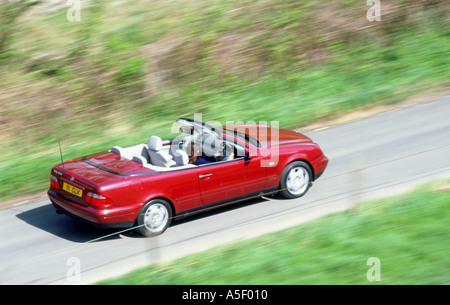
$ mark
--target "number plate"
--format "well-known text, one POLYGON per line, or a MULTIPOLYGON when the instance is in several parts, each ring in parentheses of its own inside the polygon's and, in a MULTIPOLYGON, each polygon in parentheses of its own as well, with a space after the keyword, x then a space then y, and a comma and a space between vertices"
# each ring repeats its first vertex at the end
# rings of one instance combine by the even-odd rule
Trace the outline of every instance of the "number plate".
POLYGON ((64 190, 70 193, 79 197, 82 197, 82 190, 78 188, 67 183, 63 182, 63 190, 64 190))

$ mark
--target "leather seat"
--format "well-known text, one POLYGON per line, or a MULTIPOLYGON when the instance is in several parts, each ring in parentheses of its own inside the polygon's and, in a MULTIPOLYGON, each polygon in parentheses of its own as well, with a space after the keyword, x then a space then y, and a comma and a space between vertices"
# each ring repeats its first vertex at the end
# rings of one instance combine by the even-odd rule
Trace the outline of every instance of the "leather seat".
POLYGON ((176 150, 173 157, 175 162, 176 162, 176 166, 183 166, 188 164, 189 160, 189 158, 186 152, 182 150, 176 150))
POLYGON ((176 164, 172 159, 172 156, 167 152, 169 151, 162 150, 162 140, 160 137, 156 136, 151 136, 148 142, 148 151, 150 158, 152 164, 156 166, 168 167, 172 166, 176 164))

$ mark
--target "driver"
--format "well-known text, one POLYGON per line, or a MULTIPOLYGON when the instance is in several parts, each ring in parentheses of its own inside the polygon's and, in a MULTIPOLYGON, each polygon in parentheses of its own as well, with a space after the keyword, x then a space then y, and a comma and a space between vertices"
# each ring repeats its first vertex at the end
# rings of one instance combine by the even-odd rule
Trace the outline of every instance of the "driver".
POLYGON ((212 156, 210 157, 204 156, 200 152, 200 144, 195 142, 194 143, 190 142, 186 147, 187 153, 189 157, 189 164, 200 165, 218 161, 229 161, 234 159, 234 152, 227 156, 224 152, 223 146, 212 156))
POLYGON ((233 150, 228 156, 227 154, 229 150, 228 149, 224 149, 225 147, 225 142, 224 144, 220 149, 219 151, 214 154, 214 157, 215 161, 229 161, 234 159, 234 154, 233 150))

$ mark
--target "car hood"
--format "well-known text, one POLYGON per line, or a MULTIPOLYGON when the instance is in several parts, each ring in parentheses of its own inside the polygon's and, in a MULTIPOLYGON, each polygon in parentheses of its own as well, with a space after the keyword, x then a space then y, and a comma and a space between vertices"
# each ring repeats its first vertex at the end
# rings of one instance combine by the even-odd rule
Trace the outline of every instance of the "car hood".
POLYGON ((259 144, 266 144, 262 146, 268 145, 273 147, 274 146, 287 144, 304 143, 312 142, 312 140, 308 137, 303 134, 290 130, 278 128, 274 128, 268 125, 254 124, 246 124, 244 125, 227 125, 225 130, 234 130, 251 137, 257 140, 259 144))

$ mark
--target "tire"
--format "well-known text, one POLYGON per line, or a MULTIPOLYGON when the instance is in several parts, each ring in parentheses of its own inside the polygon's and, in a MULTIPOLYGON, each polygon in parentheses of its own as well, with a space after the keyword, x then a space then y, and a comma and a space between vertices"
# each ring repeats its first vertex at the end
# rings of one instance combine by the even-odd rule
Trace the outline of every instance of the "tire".
POLYGON ((148 237, 157 236, 163 233, 170 225, 172 218, 172 210, 170 204, 166 201, 162 199, 153 199, 144 205, 141 209, 137 217, 136 222, 137 227, 136 230, 138 232, 142 235, 148 237))
POLYGON ((308 190, 311 185, 312 177, 312 173, 311 169, 308 164, 302 161, 294 161, 286 166, 281 175, 279 188, 280 188, 279 194, 283 197, 287 199, 299 198, 305 194, 308 190))

